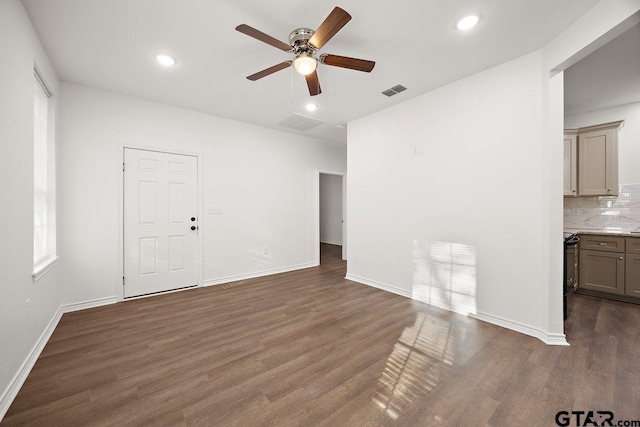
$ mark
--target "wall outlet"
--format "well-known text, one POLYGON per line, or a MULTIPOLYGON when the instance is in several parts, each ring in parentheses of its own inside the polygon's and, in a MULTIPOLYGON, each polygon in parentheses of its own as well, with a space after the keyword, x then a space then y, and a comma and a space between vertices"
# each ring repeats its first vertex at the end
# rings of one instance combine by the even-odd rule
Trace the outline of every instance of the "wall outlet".
POLYGON ((268 255, 269 251, 268 247, 264 247, 263 249, 263 253, 264 255, 268 255))
POLYGON ((28 300, 25 300, 25 318, 28 318, 30 314, 30 299, 26 299, 28 300))

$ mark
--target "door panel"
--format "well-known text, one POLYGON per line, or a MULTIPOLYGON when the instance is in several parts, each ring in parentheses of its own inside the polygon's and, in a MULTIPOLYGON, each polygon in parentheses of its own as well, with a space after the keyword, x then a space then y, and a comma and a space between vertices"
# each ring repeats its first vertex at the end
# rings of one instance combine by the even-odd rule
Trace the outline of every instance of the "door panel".
POLYGON ((169 223, 172 225, 186 224, 187 207, 186 206, 186 185, 183 183, 177 183, 173 182, 169 184, 169 223))
POLYGON ((579 277, 580 282, 579 287, 585 289, 617 294, 624 294, 625 265, 623 253, 587 250, 580 250, 579 277))
POLYGON ((125 164, 124 179, 124 297, 126 298, 197 285, 198 279, 197 244, 198 240, 197 203, 197 157, 142 150, 124 149, 125 164), (191 222, 192 217, 197 219, 191 222), (196 229, 190 230, 193 225, 196 229))
POLYGON ((177 271, 181 271, 185 269, 187 264, 186 257, 186 241, 185 236, 169 236, 169 270, 173 272, 177 271))
POLYGON ((626 295, 634 297, 640 297, 640 255, 634 254, 626 254, 626 295))
POLYGON ((577 135, 565 135, 564 140, 564 196, 577 196, 577 135))

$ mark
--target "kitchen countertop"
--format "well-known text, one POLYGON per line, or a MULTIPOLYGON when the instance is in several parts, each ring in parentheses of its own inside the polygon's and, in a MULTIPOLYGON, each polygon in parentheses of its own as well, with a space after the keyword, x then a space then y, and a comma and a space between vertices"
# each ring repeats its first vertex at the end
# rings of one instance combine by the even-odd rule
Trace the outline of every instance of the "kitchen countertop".
POLYGON ((613 235, 623 237, 640 237, 640 229, 628 230, 612 229, 610 228, 592 229, 565 228, 564 231, 565 232, 576 234, 606 235, 613 235))

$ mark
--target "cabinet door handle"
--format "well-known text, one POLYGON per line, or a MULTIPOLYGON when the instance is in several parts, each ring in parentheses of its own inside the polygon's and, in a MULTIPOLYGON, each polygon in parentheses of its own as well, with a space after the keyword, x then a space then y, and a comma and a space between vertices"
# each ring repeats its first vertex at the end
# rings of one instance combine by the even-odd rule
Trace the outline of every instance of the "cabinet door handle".
POLYGON ((602 242, 600 242, 599 245, 602 246, 606 246, 606 243, 602 242))
POLYGON ((621 256, 618 258, 621 260, 623 260, 623 257, 621 256))

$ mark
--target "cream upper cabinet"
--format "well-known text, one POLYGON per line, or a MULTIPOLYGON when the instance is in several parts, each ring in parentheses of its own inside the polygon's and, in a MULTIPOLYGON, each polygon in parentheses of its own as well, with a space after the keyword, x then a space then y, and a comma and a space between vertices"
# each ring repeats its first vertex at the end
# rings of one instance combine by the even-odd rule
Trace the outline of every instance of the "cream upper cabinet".
POLYGON ((578 129, 578 195, 585 196, 618 195, 619 190, 618 183, 618 131, 623 121, 616 122, 582 128, 578 129))
POLYGON ((577 179, 577 130, 565 130, 564 141, 564 196, 576 196, 578 188, 577 179))

